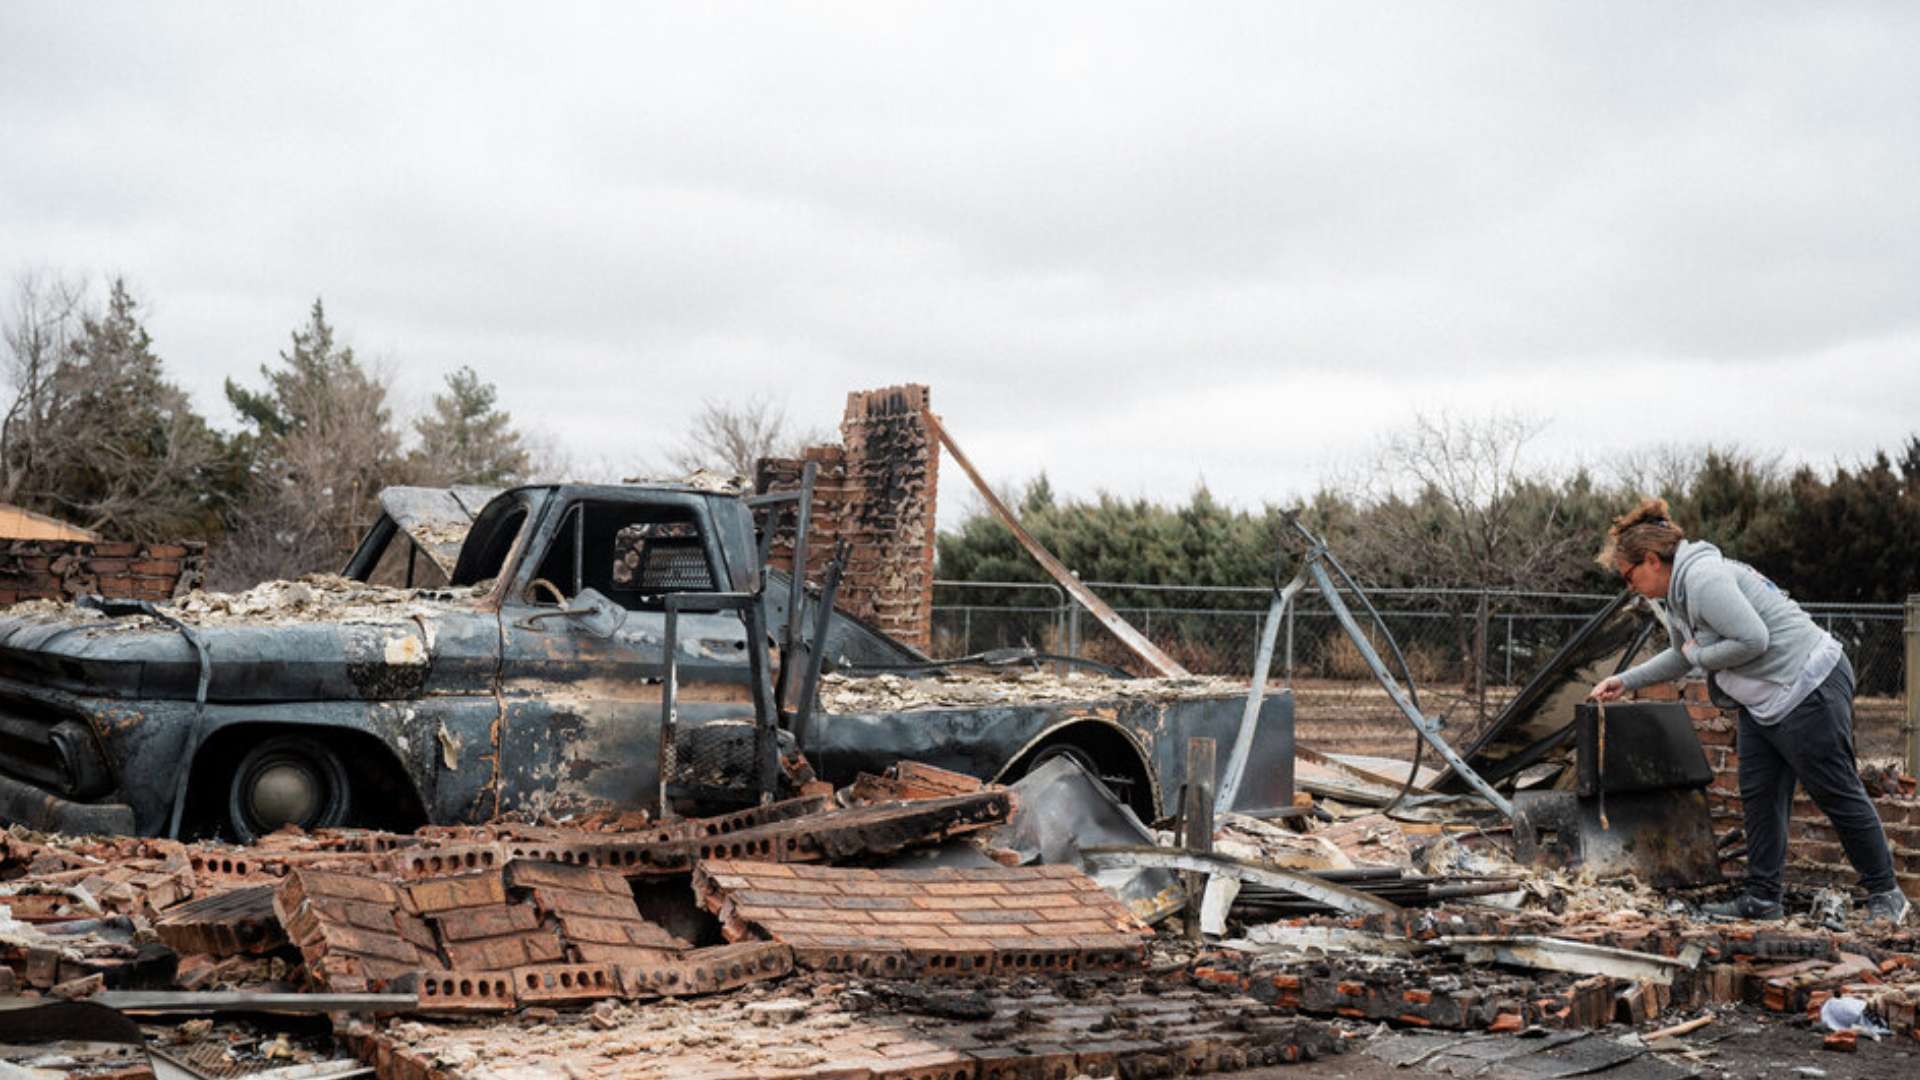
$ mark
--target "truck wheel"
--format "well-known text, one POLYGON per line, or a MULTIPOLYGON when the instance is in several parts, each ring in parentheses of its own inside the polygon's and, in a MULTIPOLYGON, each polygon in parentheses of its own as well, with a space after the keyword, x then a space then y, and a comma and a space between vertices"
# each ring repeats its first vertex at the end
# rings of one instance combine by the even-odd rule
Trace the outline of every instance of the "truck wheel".
POLYGON ((349 811, 350 783, 345 765, 334 751, 319 741, 306 735, 275 735, 256 744, 244 755, 235 771, 228 796, 228 824, 238 841, 251 842, 289 823, 307 830, 344 824, 349 811))

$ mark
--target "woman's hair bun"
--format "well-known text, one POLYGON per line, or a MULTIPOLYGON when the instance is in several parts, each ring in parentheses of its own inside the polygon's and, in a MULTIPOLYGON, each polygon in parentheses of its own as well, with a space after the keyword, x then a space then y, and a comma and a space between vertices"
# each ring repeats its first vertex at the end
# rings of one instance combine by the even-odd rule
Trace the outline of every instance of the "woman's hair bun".
POLYGON ((1647 524, 1665 525, 1670 523, 1669 503, 1663 498, 1651 496, 1643 499, 1634 509, 1614 519, 1611 532, 1617 534, 1636 525, 1647 524))

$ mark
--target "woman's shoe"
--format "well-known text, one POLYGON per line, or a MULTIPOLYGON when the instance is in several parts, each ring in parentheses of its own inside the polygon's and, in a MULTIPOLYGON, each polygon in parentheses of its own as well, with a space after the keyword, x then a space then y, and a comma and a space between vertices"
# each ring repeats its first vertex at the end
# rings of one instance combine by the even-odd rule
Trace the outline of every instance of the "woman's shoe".
POLYGON ((1703 904, 1700 910, 1704 916, 1715 918, 1737 919, 1749 921, 1772 921, 1784 918, 1784 908, 1780 902, 1766 900, 1747 894, 1742 894, 1730 900, 1703 904))

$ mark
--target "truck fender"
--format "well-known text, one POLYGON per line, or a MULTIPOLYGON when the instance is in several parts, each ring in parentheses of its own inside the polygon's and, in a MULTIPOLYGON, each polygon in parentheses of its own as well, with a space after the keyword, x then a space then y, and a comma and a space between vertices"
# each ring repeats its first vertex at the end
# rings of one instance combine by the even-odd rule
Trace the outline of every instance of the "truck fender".
MULTIPOLYGON (((1128 773, 1144 783, 1144 790, 1136 791, 1129 802, 1138 814, 1142 806, 1161 806, 1159 777, 1151 765, 1151 759, 1141 738, 1124 726, 1104 717, 1084 715, 1066 718, 1035 735, 1019 748, 988 782, 1006 783, 1025 773, 1027 765, 1035 754, 1050 746, 1063 744, 1077 747, 1108 769, 1128 773)), ((1155 813, 1142 816, 1147 825, 1159 815, 1155 813)))
POLYGON ((407 819, 419 817, 422 823, 431 820, 418 764, 406 762, 391 741, 394 734, 366 715, 306 717, 288 714, 285 709, 263 709, 252 715, 225 716, 210 724, 192 762, 186 763, 189 775, 201 790, 189 792, 190 806, 209 797, 211 776, 202 775, 208 767, 218 763, 220 755, 228 754, 235 739, 246 741, 275 732, 306 733, 343 742, 352 749, 345 762, 353 779, 362 785, 373 779, 398 788, 389 792, 399 797, 403 805, 392 807, 407 819))

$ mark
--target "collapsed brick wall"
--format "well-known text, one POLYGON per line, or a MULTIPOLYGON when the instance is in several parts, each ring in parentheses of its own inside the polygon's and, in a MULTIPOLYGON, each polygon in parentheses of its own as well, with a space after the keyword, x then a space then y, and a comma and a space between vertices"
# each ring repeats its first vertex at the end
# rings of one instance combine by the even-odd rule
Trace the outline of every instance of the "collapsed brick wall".
MULTIPOLYGON (((797 490, 806 461, 817 463, 806 573, 816 581, 823 575, 837 539, 850 543, 849 558, 836 605, 919 650, 930 650, 939 449, 928 422, 931 396, 924 384, 850 393, 841 427, 842 445, 809 448, 797 459, 764 459, 758 464, 755 487, 760 492, 797 490)), ((784 570, 792 569, 794 532, 785 521, 772 538, 769 563, 784 570)))
POLYGON ((205 544, 197 542, 166 544, 32 540, 0 541, 0 606, 33 599, 66 600, 91 593, 116 598, 164 601, 200 585, 204 579, 205 544))
MULTIPOLYGON (((1723 710, 1710 703, 1704 680, 1692 679, 1679 684, 1665 684, 1644 688, 1637 696, 1644 700, 1684 700, 1715 777, 1707 792, 1717 834, 1723 834, 1743 824, 1743 804, 1740 796, 1737 710, 1723 710)), ((1801 787, 1796 793, 1789 816, 1789 878, 1852 883, 1857 877, 1830 822, 1801 787)), ((1920 901, 1920 800, 1887 794, 1873 800, 1891 846, 1898 883, 1906 895, 1920 901)))

